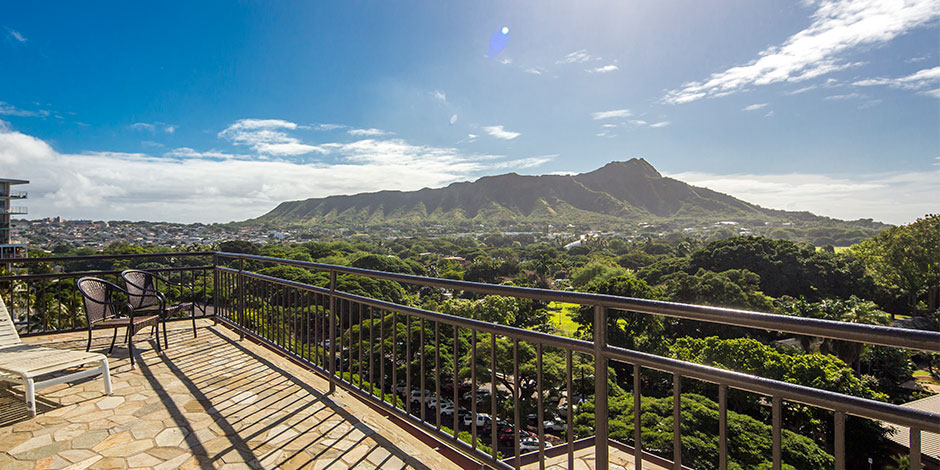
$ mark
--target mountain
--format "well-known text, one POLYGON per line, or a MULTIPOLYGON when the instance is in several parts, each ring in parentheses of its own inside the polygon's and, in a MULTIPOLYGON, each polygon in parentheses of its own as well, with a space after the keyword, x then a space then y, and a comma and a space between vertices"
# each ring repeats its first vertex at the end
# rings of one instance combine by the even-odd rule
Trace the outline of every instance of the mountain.
POLYGON ((476 226, 521 228, 551 225, 562 228, 570 224, 580 228, 603 229, 620 229, 642 223, 672 226, 712 224, 721 221, 734 221, 746 226, 839 226, 842 230, 858 229, 864 232, 856 234, 863 238, 887 226, 867 219, 849 222, 816 216, 807 212, 791 212, 767 209, 709 189, 690 185, 681 181, 663 176, 647 161, 635 158, 624 162, 612 162, 599 169, 584 174, 527 176, 513 173, 483 177, 473 182, 457 182, 443 188, 427 188, 416 191, 385 191, 283 202, 267 214, 244 223, 277 226, 344 226, 358 229, 377 228, 414 228, 433 225, 468 228, 476 226))

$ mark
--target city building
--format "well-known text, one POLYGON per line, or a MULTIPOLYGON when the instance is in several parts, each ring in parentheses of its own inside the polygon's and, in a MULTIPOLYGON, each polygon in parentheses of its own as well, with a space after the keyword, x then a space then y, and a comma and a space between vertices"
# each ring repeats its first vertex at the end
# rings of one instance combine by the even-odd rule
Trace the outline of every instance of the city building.
POLYGON ((13 185, 27 184, 29 181, 13 179, 0 178, 0 259, 27 257, 27 243, 19 242, 16 236, 16 231, 13 221, 13 216, 27 213, 26 207, 12 206, 13 200, 19 200, 27 198, 26 192, 13 191, 13 185))

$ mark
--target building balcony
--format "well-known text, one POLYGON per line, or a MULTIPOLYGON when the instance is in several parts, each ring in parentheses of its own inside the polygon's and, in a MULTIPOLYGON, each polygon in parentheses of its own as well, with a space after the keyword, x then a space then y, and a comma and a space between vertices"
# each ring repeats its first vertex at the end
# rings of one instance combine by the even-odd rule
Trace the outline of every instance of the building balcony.
MULTIPOLYGON (((785 438, 793 439, 786 418, 791 410, 818 410, 832 420, 827 436, 819 437, 837 470, 846 468, 846 417, 889 423, 910 436, 911 458, 929 463, 934 456, 921 454, 921 437, 940 432, 940 414, 898 406, 626 349, 603 340, 583 340, 448 315, 341 291, 336 276, 353 275, 430 288, 592 305, 596 324, 603 326, 609 309, 623 309, 646 314, 940 353, 940 333, 871 326, 599 295, 472 283, 229 253, 186 253, 15 260, 21 269, 46 264, 37 274, 0 275, 0 296, 13 315, 26 342, 79 350, 85 345, 84 317, 73 282, 90 274, 116 281, 117 267, 160 260, 163 274, 196 286, 190 297, 175 291, 168 294, 206 307, 195 336, 186 316, 171 324, 170 348, 161 355, 140 339, 136 368, 131 369, 125 347, 111 354, 114 395, 102 396, 100 379, 40 390, 37 418, 30 418, 17 388, 0 396, 0 468, 99 468, 103 467, 202 468, 576 468, 649 469, 680 468, 692 445, 705 445, 685 439, 681 417, 695 387, 715 388, 713 468, 728 468, 730 442, 743 438, 729 433, 731 414, 741 393, 758 394, 766 415, 766 451, 775 469, 788 465, 785 438), (651 446, 650 436, 610 428, 612 384, 631 392, 637 406, 651 383, 666 384, 667 395, 650 398, 672 402, 674 412, 654 426, 672 438, 651 446), (326 273, 329 285, 315 286, 257 273, 265 266, 289 266, 326 273), (439 414, 431 399, 454 401, 471 416, 486 413, 508 431, 493 432, 486 418, 459 420, 460 413, 439 414), (594 412, 577 415, 561 402, 583 397, 594 412), (534 351, 533 370, 522 370, 519 353, 534 351), (549 350, 568 359, 560 364, 542 364, 549 350), (64 266, 65 273, 48 273, 50 266, 64 266), (549 425, 555 409, 559 419, 549 425)), ((108 332, 97 333, 91 350, 107 351, 108 332)), ((636 423, 654 417, 647 411, 632 414, 636 423)))
POLYGON ((10 207, 12 208, 0 209, 0 215, 22 215, 28 213, 28 209, 25 207, 10 207))
POLYGON ((25 199, 27 198, 27 192, 11 192, 8 194, 0 194, 0 200, 25 199))

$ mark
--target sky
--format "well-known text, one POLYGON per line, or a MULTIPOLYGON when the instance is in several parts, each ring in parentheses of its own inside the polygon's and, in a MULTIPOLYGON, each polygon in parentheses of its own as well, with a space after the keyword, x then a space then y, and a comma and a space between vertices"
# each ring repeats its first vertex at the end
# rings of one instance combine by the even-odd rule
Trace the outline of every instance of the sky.
POLYGON ((643 157, 665 175, 775 209, 803 210, 843 219, 869 218, 899 225, 940 209, 940 0, 596 1, 538 1, 506 2, 181 2, 5 3, 0 6, 0 177, 27 179, 29 217, 222 223, 259 216, 283 201, 391 189, 412 190, 503 173, 559 174, 591 171, 611 161, 643 157))

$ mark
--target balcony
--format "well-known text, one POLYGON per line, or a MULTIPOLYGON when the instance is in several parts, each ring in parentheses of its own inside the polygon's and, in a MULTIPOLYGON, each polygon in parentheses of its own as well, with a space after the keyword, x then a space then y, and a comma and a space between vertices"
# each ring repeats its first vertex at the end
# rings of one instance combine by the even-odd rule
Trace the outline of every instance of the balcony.
MULTIPOLYGON (((169 350, 161 356, 142 342, 137 370, 129 367, 126 348, 112 354, 115 394, 103 398, 98 381, 43 390, 37 418, 29 419, 20 396, 0 395, 0 466, 95 466, 319 468, 402 468, 680 468, 689 446, 683 435, 680 408, 687 402, 682 390, 704 385, 717 391, 715 468, 728 468, 729 418, 735 404, 728 396, 744 391, 761 396, 768 415, 768 453, 776 469, 785 465, 783 436, 788 407, 797 405, 829 414, 833 468, 846 469, 845 438, 847 415, 899 425, 912 437, 911 460, 916 464, 922 456, 919 447, 922 432, 940 433, 940 415, 630 350, 602 341, 587 341, 442 314, 341 291, 338 274, 393 281, 408 286, 568 302, 592 306, 601 339, 609 309, 874 344, 940 352, 940 333, 870 326, 599 295, 470 283, 231 253, 186 253, 15 260, 22 266, 63 266, 65 273, 0 276, 0 296, 15 316, 26 341, 70 349, 83 348, 86 329, 73 282, 84 274, 114 279, 121 268, 160 261, 159 272, 196 285, 194 300, 208 307, 195 339, 187 322, 174 323, 169 350), (651 448, 637 426, 620 442, 609 438, 609 379, 633 393, 634 407, 640 404, 650 379, 670 384, 673 417, 659 423, 672 434, 672 448, 651 448), (577 423, 570 407, 559 415, 565 431, 549 430, 545 419, 559 398, 586 395, 593 404, 593 420, 577 423), (467 424, 425 405, 433 397, 463 405, 472 416, 484 413, 506 423, 507 437, 472 418, 467 424), (260 267, 289 266, 326 274, 326 287, 295 282, 258 273, 260 267), (542 356, 549 351, 562 353, 561 387, 549 391, 542 356), (528 347, 536 352, 534 380, 522 393, 519 353, 528 347), (578 366, 591 368, 588 387, 575 393, 587 381, 578 379, 578 366), (492 390, 497 383, 510 383, 501 402, 492 390), (629 372, 615 379, 607 364, 629 372), (469 400, 457 395, 469 388, 469 400), (529 425, 528 409, 537 418, 529 425)), ((108 349, 102 332, 92 350, 108 349)), ((637 424, 648 415, 632 413, 637 424)))
POLYGON ((12 207, 5 209, 0 209, 0 215, 22 215, 28 213, 28 209, 25 207, 12 207))
POLYGON ((0 194, 0 200, 9 199, 23 199, 27 198, 27 192, 14 192, 12 191, 8 194, 0 194))

